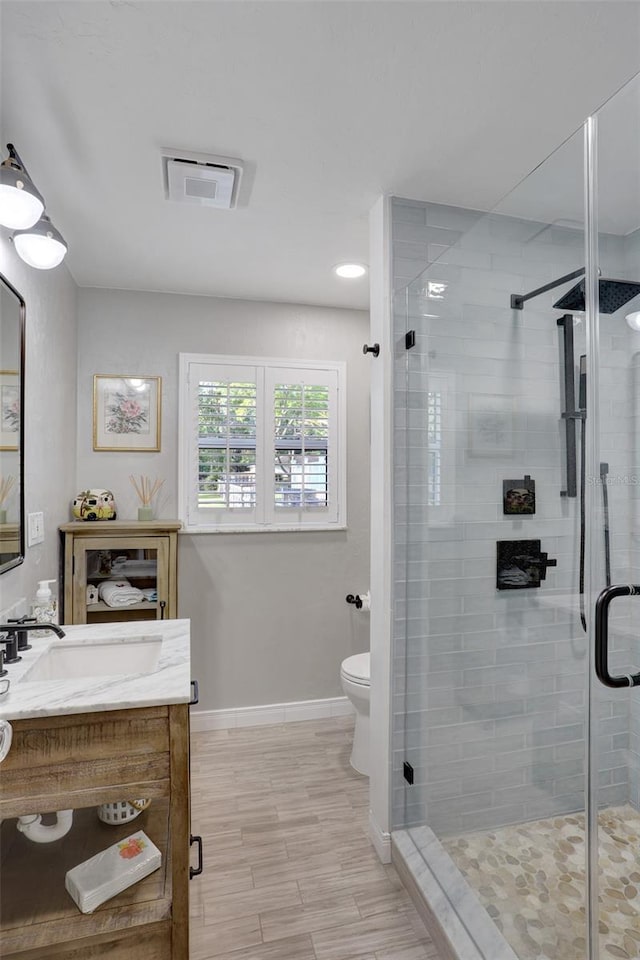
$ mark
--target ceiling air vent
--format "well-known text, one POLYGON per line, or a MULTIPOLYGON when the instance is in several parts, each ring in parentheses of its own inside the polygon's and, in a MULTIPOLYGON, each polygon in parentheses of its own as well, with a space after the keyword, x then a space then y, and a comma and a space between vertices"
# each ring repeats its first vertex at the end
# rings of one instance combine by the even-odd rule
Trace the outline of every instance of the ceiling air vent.
POLYGON ((163 150, 162 157, 165 192, 166 199, 177 202, 228 209, 236 207, 243 166, 240 160, 177 150, 163 150))

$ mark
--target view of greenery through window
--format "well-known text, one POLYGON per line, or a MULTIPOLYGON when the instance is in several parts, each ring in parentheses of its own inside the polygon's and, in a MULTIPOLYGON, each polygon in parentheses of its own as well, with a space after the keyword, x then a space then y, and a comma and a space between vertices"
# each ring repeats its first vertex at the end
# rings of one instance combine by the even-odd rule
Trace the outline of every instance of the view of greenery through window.
POLYGON ((297 384, 277 384, 274 392, 275 446, 275 473, 276 477, 275 500, 277 507, 327 505, 328 492, 327 477, 327 451, 329 404, 327 387, 297 384))
POLYGON ((255 506, 256 420, 256 384, 251 382, 201 382, 199 383, 198 406, 199 432, 199 507, 227 506, 250 507, 255 506), (229 487, 240 485, 233 480, 240 480, 240 475, 248 480, 237 493, 229 487))
MULTIPOLYGON (((199 456, 199 476, 198 501, 200 507, 252 508, 256 505, 257 484, 261 467, 256 461, 258 400, 256 384, 251 382, 199 381, 198 398, 199 456)), ((326 506, 328 501, 327 453, 329 420, 329 391, 327 386, 295 384, 276 384, 272 399, 274 436, 269 440, 267 457, 273 457, 275 506, 279 507, 304 506, 326 506)))

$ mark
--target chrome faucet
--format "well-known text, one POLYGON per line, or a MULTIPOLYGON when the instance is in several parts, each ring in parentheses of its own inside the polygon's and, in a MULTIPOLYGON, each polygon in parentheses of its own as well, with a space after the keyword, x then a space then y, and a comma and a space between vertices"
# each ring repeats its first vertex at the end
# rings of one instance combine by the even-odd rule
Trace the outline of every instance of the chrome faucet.
POLYGON ((26 635, 29 630, 51 630, 60 638, 64 637, 65 633, 58 625, 51 623, 16 621, 0 625, 0 644, 6 644, 6 650, 4 654, 4 664, 10 664, 15 663, 22 659, 17 651, 29 648, 26 635))

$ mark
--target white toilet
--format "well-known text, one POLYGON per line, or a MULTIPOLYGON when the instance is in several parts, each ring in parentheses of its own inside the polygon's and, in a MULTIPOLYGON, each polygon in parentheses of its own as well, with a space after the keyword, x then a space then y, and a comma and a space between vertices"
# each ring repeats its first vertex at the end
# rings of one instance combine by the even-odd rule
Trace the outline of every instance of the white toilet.
POLYGON ((353 705, 356 711, 356 722, 350 763, 358 773, 368 776, 370 756, 369 729, 370 697, 370 656, 368 652, 347 657, 341 664, 341 680, 343 691, 353 705))

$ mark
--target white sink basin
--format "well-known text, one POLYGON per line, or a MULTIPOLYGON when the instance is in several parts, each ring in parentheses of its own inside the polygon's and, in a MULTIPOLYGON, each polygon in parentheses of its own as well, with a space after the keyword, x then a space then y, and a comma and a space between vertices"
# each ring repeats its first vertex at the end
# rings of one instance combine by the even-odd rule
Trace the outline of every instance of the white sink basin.
POLYGON ((102 677, 153 673, 158 667, 162 644, 162 636, 155 635, 126 639, 118 638, 89 642, 81 642, 70 640, 56 641, 35 663, 23 676, 22 682, 48 681, 89 677, 102 677))

